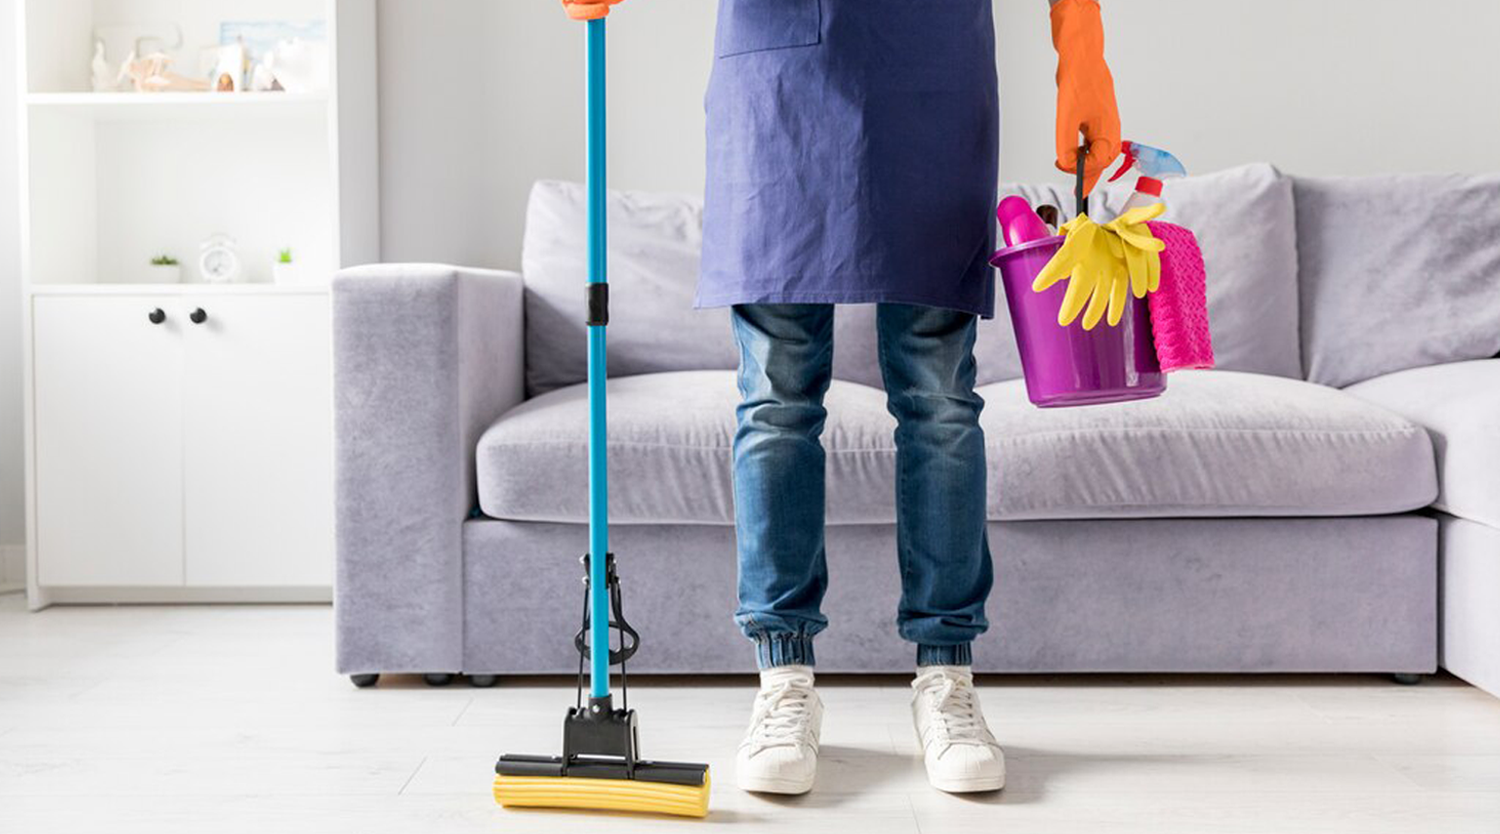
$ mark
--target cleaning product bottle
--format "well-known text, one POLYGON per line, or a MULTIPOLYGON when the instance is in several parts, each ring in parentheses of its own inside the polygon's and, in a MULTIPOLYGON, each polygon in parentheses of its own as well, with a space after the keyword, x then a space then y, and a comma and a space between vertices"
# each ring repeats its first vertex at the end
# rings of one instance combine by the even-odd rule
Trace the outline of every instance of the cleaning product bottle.
POLYGON ((1025 198, 1013 195, 1004 199, 997 208, 997 215, 1005 247, 1011 247, 1051 236, 1051 231, 1025 198))
POLYGON ((1117 181, 1133 168, 1138 168, 1142 173, 1134 193, 1121 210, 1122 214, 1133 209, 1163 203, 1162 195, 1164 186, 1163 180, 1187 176, 1186 167, 1171 153, 1133 141, 1124 141, 1122 145, 1123 164, 1109 181, 1117 181))
POLYGON ((1137 208, 1146 207, 1165 202, 1162 196, 1165 184, 1159 179, 1147 176, 1141 176, 1138 180, 1135 191, 1122 208, 1120 213, 1123 214, 1137 208))

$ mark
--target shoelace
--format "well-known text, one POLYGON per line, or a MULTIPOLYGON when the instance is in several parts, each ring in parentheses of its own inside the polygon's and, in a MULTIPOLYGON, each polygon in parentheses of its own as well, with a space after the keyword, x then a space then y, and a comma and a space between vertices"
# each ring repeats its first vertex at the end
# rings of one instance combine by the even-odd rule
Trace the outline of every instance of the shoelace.
POLYGON ((806 741, 805 729, 810 718, 813 690, 797 682, 785 682, 768 691, 763 691, 757 701, 752 717, 752 742, 759 749, 777 746, 796 745, 806 741))
POLYGON ((990 744, 991 740, 971 681, 943 672, 931 672, 923 675, 913 684, 920 696, 927 696, 929 730, 937 729, 943 733, 947 744, 990 744))

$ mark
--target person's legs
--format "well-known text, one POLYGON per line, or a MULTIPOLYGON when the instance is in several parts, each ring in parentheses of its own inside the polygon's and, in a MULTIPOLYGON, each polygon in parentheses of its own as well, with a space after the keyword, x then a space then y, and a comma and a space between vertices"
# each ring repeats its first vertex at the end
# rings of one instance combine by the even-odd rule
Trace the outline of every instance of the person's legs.
POLYGON ((824 541, 825 499, 825 454, 820 439, 827 415, 823 402, 831 380, 834 308, 830 305, 746 305, 733 308, 733 327, 740 351, 738 428, 734 443, 734 476, 739 574, 739 607, 735 621, 756 645, 759 666, 814 665, 812 638, 827 626, 819 606, 828 585, 824 541))
POLYGON ((912 715, 931 785, 950 792, 994 791, 1004 787, 1004 756, 982 715, 971 669, 971 642, 988 627, 983 609, 994 579, 986 532, 986 473, 984 435, 978 421, 984 402, 975 392, 976 369, 973 351, 977 323, 973 315, 940 309, 888 304, 878 310, 880 354, 890 411, 897 419, 897 539, 903 591, 897 614, 900 636, 917 645, 918 676, 913 684, 912 715))
POLYGON ((973 353, 977 319, 970 314, 942 309, 883 303, 878 310, 880 357, 890 412, 897 418, 897 539, 903 591, 898 612, 900 636, 917 645, 918 666, 970 664, 970 643, 988 627, 984 606, 994 581, 986 530, 986 470, 984 436, 978 420, 985 402, 975 393, 976 365, 973 353))
POLYGON ((734 444, 734 479, 739 570, 739 607, 735 621, 755 644, 762 677, 749 728, 737 754, 736 775, 741 789, 786 794, 805 793, 814 784, 822 705, 813 687, 813 637, 827 625, 819 607, 828 583, 824 545, 825 457, 820 438, 826 417, 823 401, 831 380, 833 309, 832 305, 746 305, 733 308, 733 329, 740 349, 738 428, 734 444))

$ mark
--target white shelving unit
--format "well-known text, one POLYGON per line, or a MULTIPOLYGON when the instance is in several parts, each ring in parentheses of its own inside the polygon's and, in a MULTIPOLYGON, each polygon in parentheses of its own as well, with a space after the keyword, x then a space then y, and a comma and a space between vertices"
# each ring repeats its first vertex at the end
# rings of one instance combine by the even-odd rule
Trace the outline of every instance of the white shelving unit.
POLYGON ((286 247, 304 272, 318 277, 379 258, 375 0, 19 0, 22 260, 27 354, 28 586, 33 607, 68 601, 326 599, 332 571, 331 340, 326 286, 284 287, 272 283, 272 264, 286 247), (123 26, 177 27, 184 41, 174 71, 197 76, 199 48, 217 44, 224 21, 323 21, 330 55, 327 93, 177 93, 93 92, 90 67, 97 32, 123 26), (241 284, 201 284, 199 244, 220 233, 237 241, 241 284), (149 261, 163 253, 180 261, 184 284, 152 284, 149 261))

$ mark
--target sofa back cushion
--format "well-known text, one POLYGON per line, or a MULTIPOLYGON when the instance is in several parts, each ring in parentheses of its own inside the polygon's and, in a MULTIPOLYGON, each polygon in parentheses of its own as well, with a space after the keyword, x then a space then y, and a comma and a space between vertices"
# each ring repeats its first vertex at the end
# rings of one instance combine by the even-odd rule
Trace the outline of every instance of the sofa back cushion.
MULTIPOLYGON (((611 320, 609 326, 609 375, 628 376, 652 372, 735 368, 738 361, 726 309, 693 310, 702 238, 701 201, 686 196, 632 192, 610 192, 608 204, 611 320)), ((585 187, 576 183, 541 181, 533 187, 527 213, 522 267, 526 290, 526 367, 529 397, 585 381, 587 372, 587 330, 584 304, 588 269, 585 187)))
MULTIPOLYGON (((1269 165, 1257 164, 1169 184, 1170 218, 1196 230, 1208 261, 1211 322, 1220 368, 1298 378, 1303 375, 1299 337, 1295 215, 1290 182, 1269 165)), ((726 309, 696 311, 692 308, 701 244, 701 203, 696 197, 613 191, 610 197, 610 273, 613 315, 610 327, 610 374, 620 376, 661 371, 726 369, 738 365, 726 309)), ((579 184, 545 181, 533 187, 522 259, 526 285, 527 372, 530 395, 581 382, 586 378, 586 329, 582 315, 586 276, 586 193, 579 184)), ((836 314, 834 372, 837 378, 880 387, 873 305, 842 305, 836 314)), ((1002 293, 995 319, 981 322, 976 347, 980 385, 1017 378, 1021 368, 1002 293)), ((1072 209, 1066 186, 1010 186, 1007 191, 1072 209)), ((1111 216, 1128 197, 1132 178, 1103 191, 1104 208, 1111 216)))
POLYGON ((1495 356, 1500 353, 1500 176, 1457 176, 1409 175, 1353 179, 1295 178, 1302 284, 1303 343, 1310 381, 1339 387, 1404 369, 1495 356))

